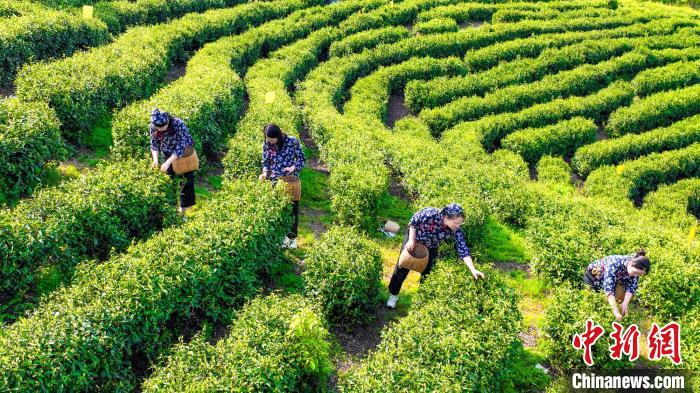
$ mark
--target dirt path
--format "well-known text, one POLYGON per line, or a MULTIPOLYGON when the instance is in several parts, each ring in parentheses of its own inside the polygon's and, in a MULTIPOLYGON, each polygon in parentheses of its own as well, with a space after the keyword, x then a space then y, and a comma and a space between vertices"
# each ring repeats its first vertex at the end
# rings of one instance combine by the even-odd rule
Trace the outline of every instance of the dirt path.
POLYGON ((405 96, 403 91, 392 93, 389 100, 388 112, 387 117, 386 124, 388 128, 393 128, 396 122, 402 118, 410 114, 410 112, 405 104, 405 96))

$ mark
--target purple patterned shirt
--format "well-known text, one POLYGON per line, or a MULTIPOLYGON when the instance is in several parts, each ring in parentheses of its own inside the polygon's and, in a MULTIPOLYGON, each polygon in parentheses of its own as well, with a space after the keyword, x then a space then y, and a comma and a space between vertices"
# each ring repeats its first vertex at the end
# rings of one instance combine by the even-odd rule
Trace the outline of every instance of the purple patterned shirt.
POLYGON ((596 289, 603 289, 607 295, 614 295, 616 286, 618 283, 622 284, 627 292, 635 294, 636 292, 639 277, 633 277, 628 274, 626 264, 634 255, 611 255, 590 263, 586 269, 591 270, 597 268, 601 273, 596 277, 594 273, 594 283, 593 287, 596 289))
POLYGON ((416 229, 416 241, 424 245, 429 248, 437 248, 442 240, 454 237, 455 243, 455 249, 460 258, 470 256, 470 251, 466 243, 464 235, 460 229, 453 230, 443 223, 443 216, 438 208, 429 207, 421 210, 414 214, 410 220, 409 225, 416 229))
POLYGON ((304 165, 305 158, 299 140, 293 137, 288 136, 282 148, 278 149, 276 145, 271 144, 265 141, 262 146, 262 166, 264 170, 270 173, 271 180, 275 180, 283 176, 289 175, 298 176, 304 165), (285 172, 283 168, 295 166, 295 170, 291 173, 285 172))
POLYGON ((156 151, 162 151, 167 160, 173 153, 180 157, 181 157, 186 147, 190 147, 194 145, 193 140, 185 123, 179 118, 172 117, 171 120, 172 124, 168 131, 157 133, 155 130, 153 125, 150 126, 150 142, 151 150, 156 151))

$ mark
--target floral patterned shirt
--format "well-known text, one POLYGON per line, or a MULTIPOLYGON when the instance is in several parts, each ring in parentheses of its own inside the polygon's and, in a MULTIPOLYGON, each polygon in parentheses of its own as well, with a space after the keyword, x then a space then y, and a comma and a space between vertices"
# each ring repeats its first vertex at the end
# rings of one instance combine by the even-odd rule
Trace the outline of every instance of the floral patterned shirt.
POLYGON ((470 256, 470 251, 466 243, 464 235, 460 229, 453 230, 443 223, 443 217, 438 208, 429 207, 421 210, 413 215, 408 224, 416 229, 416 241, 424 245, 429 248, 437 248, 442 240, 454 237, 455 243, 455 249, 460 258, 470 256))
POLYGON ((618 283, 622 284, 627 292, 635 295, 638 284, 638 277, 633 277, 628 274, 626 265, 627 261, 631 259, 634 255, 611 255, 593 262, 588 265, 587 269, 593 273, 594 279, 594 283, 593 287, 596 289, 603 289, 607 295, 614 295, 616 286, 618 283))
POLYGON ((163 132, 156 132, 153 125, 150 126, 150 142, 151 150, 156 151, 162 151, 167 160, 174 153, 181 158, 186 147, 192 147, 194 144, 193 140, 185 123, 179 118, 171 117, 172 126, 169 129, 163 132))
POLYGON ((276 180, 280 177, 288 175, 298 176, 304 165, 305 158, 299 140, 293 137, 288 136, 282 148, 278 149, 276 145, 271 144, 265 141, 262 146, 262 164, 263 170, 267 171, 270 175, 271 180, 276 180), (283 168, 295 166, 295 170, 290 173, 285 172, 283 168))

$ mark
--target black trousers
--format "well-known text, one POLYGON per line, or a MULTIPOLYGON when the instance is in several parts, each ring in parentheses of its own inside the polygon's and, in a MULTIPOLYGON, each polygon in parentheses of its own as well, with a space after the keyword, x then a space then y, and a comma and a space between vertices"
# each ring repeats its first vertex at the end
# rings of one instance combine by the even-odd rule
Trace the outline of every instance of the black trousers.
MULTIPOLYGON (((389 283, 389 292, 393 295, 398 295, 402 285, 406 278, 410 270, 399 266, 398 259, 396 264, 389 283)), ((429 248, 429 260, 424 271, 421 274, 420 283, 422 283, 430 272, 438 256, 438 248, 429 248)), ((401 250, 403 250, 409 238, 409 231, 408 225, 404 235, 404 238, 401 250)))
POLYGON ((292 203, 292 218, 293 220, 291 229, 287 236, 290 239, 294 239, 297 237, 299 217, 299 206, 300 202, 299 201, 295 201, 293 202, 292 203))
MULTIPOLYGON (((194 171, 183 174, 179 175, 179 176, 184 178, 185 180, 184 184, 180 186, 180 207, 183 208, 193 206, 195 203, 195 188, 194 171)), ((173 180, 177 175, 173 170, 171 165, 167 172, 173 180)))

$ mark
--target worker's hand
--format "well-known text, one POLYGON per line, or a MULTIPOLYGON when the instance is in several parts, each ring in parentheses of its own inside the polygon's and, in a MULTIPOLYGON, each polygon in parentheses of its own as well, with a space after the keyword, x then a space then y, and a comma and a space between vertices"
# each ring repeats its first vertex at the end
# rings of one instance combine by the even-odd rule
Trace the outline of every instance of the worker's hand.
POLYGON ((623 316, 618 310, 615 310, 613 311, 616 321, 620 322, 621 320, 622 322, 623 316))
POLYGON ((161 165, 160 170, 165 173, 167 173, 169 166, 170 168, 170 163, 167 161, 161 165))
POLYGON ((158 161, 154 160, 151 164, 151 168, 153 169, 157 169, 159 165, 158 161))
POLYGON ((629 304, 625 302, 624 302, 620 305, 620 309, 622 316, 626 316, 628 314, 629 310, 629 304))
POLYGON ((293 164, 292 166, 284 168, 282 169, 287 173, 293 173, 296 168, 293 164))
POLYGON ((477 279, 481 278, 485 278, 485 275, 481 272, 476 269, 471 269, 471 272, 474 278, 477 279))
POLYGON ((414 240, 408 240, 405 246, 406 249, 411 253, 413 253, 416 246, 416 241, 414 240))
POLYGON ((266 175, 265 173, 261 173, 258 178, 260 180, 264 180, 266 179, 266 175))

